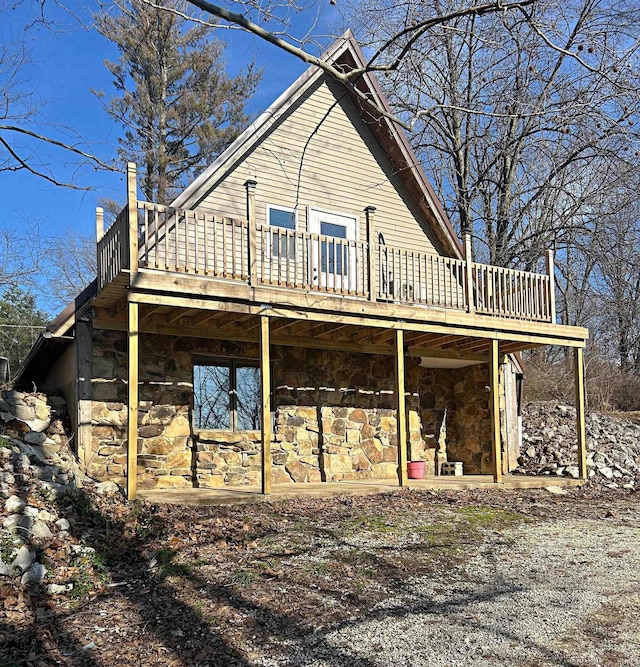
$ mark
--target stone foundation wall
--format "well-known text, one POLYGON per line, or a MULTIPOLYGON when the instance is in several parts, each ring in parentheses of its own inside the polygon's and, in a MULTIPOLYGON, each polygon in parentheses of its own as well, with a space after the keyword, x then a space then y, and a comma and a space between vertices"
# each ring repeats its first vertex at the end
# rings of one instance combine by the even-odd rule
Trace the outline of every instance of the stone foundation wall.
MULTIPOLYGON (((397 447, 393 357, 273 346, 274 432, 272 447, 273 483, 334 481, 358 479, 393 478, 397 473, 397 447)), ((257 358, 258 350, 255 344, 141 334, 140 339, 140 391, 138 461, 138 483, 141 488, 241 485, 258 484, 260 477, 260 432, 194 431, 191 422, 194 357, 203 355, 257 358)), ((437 437, 446 407, 449 460, 464 460, 466 473, 486 472, 491 466, 491 454, 486 365, 450 370, 421 368, 418 359, 406 358, 407 409, 409 422, 409 460, 427 460, 427 474, 433 474, 437 437)), ((126 337, 123 333, 98 330, 94 331, 92 425, 92 441, 88 472, 99 479, 124 480, 126 457, 126 337)))

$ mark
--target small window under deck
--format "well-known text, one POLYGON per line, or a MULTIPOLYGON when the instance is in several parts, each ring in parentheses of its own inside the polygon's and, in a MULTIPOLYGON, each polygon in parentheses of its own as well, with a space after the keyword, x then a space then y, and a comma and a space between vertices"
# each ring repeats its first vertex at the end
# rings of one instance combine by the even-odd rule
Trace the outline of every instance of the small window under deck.
POLYGON ((260 412, 261 408, 260 389, 260 372, 258 360, 215 358, 206 360, 198 359, 194 365, 194 396, 193 421, 195 430, 217 430, 236 431, 257 430, 261 428, 260 412))

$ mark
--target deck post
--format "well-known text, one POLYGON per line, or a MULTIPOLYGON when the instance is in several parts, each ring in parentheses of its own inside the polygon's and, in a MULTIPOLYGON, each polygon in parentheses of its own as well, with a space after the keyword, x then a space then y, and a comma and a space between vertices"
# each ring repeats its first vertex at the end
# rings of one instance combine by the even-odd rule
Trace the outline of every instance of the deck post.
POLYGON ((472 265, 473 261, 472 254, 472 249, 471 234, 467 233, 463 233, 463 245, 465 265, 465 290, 467 298, 467 311, 471 314, 475 313, 475 308, 473 288, 473 276, 472 265))
POLYGON ((101 207, 96 207, 96 242, 100 241, 104 235, 104 209, 101 207))
POLYGON ((261 420, 262 494, 267 495, 271 493, 272 462, 271 447, 271 393, 270 370, 270 325, 268 316, 260 315, 260 371, 261 393, 261 420))
POLYGON ((137 490, 137 453, 138 431, 138 385, 139 363, 139 304, 129 301, 128 306, 128 386, 127 455, 127 499, 132 500, 136 498, 137 490))
POLYGON ((258 285, 257 274, 258 267, 257 258, 257 233, 256 220, 255 193, 257 184, 256 180, 250 179, 245 182, 244 186, 246 190, 246 213, 248 222, 249 244, 249 284, 253 286, 258 285))
POLYGON ((574 353, 575 391, 575 401, 577 426, 578 462, 580 479, 587 480, 588 476, 586 461, 586 442, 585 419, 585 399, 584 376, 584 367, 583 348, 577 347, 574 353))
POLYGON ((499 341, 492 338, 490 348, 489 374, 490 378, 490 412, 491 426, 493 469, 494 483, 502 483, 501 443, 500 424, 499 395, 499 341))
POLYGON ((136 164, 132 162, 127 162, 127 202, 129 229, 129 261, 130 283, 131 285, 138 270, 139 255, 138 248, 138 224, 136 164))
POLYGON ((367 235, 368 253, 367 257, 368 261, 369 299, 372 302, 376 300, 377 288, 377 277, 375 269, 376 240, 375 235, 375 217, 376 207, 372 206, 367 206, 364 210, 365 212, 367 228, 367 235))
POLYGON ((400 487, 405 487, 407 484, 407 434, 406 411, 405 380, 404 353, 404 331, 401 329, 395 329, 395 382, 397 413, 396 412, 397 430, 398 464, 398 478, 400 487))
POLYGON ((546 252, 546 270, 549 277, 549 290, 548 299, 550 322, 555 324, 556 320, 555 290, 554 258, 554 253, 551 249, 546 252))

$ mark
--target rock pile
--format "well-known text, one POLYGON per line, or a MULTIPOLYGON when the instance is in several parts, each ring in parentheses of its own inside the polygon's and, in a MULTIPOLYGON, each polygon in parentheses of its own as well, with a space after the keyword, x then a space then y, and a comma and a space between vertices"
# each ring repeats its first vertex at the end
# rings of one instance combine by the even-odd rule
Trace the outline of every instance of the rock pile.
MULTIPOLYGON (((578 478, 576 419, 575 407, 550 403, 528 403, 523 410, 523 433, 521 454, 518 460, 520 466, 513 472, 526 474, 568 476, 578 478)), ((589 482, 611 488, 633 489, 640 486, 640 426, 626 420, 597 413, 589 413, 586 419, 587 451, 587 463, 589 482)))
MULTIPOLYGON (((80 485, 95 484, 81 472, 73 453, 69 449, 65 428, 66 406, 63 398, 36 393, 26 393, 5 390, 0 393, 0 506, 2 510, 0 534, 0 576, 20 578, 22 584, 39 584, 46 580, 47 569, 40 556, 51 545, 69 542, 70 521, 64 516, 64 498, 80 485)), ((117 491, 118 487, 112 481, 94 485, 99 492, 117 491)), ((60 592, 58 584, 49 584, 50 593, 60 592)))

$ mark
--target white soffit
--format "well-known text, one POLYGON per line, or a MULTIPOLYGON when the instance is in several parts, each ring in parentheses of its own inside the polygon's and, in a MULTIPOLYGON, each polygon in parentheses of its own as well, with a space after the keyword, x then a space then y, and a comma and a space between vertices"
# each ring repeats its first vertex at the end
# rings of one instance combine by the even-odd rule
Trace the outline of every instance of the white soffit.
POLYGON ((461 368, 473 365, 477 365, 483 363, 482 361, 463 359, 458 359, 435 357, 421 357, 420 366, 426 368, 435 368, 452 369, 461 368))

